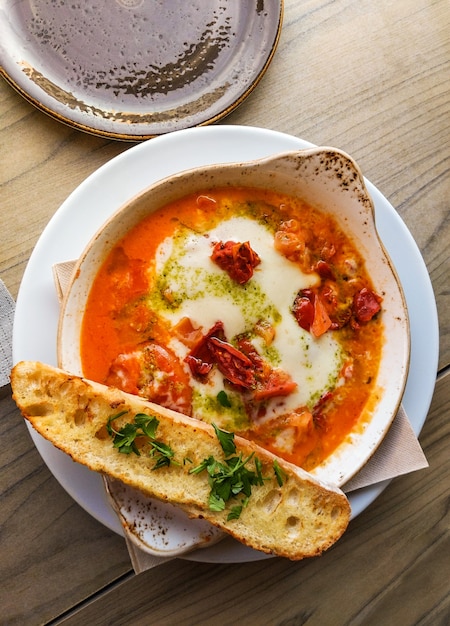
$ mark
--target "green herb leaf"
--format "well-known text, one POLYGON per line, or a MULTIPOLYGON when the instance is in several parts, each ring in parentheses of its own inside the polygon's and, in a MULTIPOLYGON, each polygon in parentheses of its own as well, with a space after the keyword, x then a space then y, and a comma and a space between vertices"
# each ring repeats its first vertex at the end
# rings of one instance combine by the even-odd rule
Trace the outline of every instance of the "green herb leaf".
POLYGON ((137 427, 138 427, 142 430, 143 434, 150 438, 150 439, 154 439, 156 435, 156 431, 159 425, 159 420, 153 416, 149 416, 145 414, 138 414, 134 417, 134 421, 137 427))
POLYGON ((113 426, 113 421, 117 419, 123 415, 127 413, 127 411, 122 411, 110 417, 107 422, 106 427, 108 433, 112 438, 116 433, 119 432, 115 430, 113 426))
POLYGON ((171 447, 164 443, 155 439, 157 429, 159 425, 159 420, 154 416, 141 413, 135 415, 133 419, 133 423, 127 423, 119 430, 115 429, 113 425, 114 421, 128 412, 122 411, 108 419, 106 426, 108 434, 113 438, 113 446, 118 449, 120 453, 129 454, 132 452, 140 457, 140 452, 136 444, 136 438, 140 437, 144 437, 151 446, 150 457, 156 457, 156 463, 152 469, 158 469, 162 467, 169 466, 173 461, 174 453, 171 447))
POLYGON ((227 517, 227 521, 235 520, 239 518, 242 512, 243 506, 241 505, 237 505, 232 507, 227 517))
POLYGON ((282 470, 276 458, 273 463, 274 471, 278 484, 281 487, 284 483, 287 478, 287 477, 286 473, 282 470))
POLYGON ((166 466, 170 466, 171 462, 173 462, 174 453, 171 447, 164 443, 160 441, 151 441, 152 449, 150 453, 152 457, 156 456, 157 460, 153 470, 156 470, 166 466))
POLYGON ((153 465, 152 471, 154 471, 163 468, 161 467, 166 467, 170 466, 171 462, 170 458, 169 458, 165 456, 158 456, 154 466, 153 465))
POLYGON ((175 455, 171 447, 166 444, 162 443, 164 442, 153 440, 151 444, 153 448, 151 454, 152 457, 156 451, 160 454, 167 457, 167 458, 171 458, 175 455))
POLYGON ((119 450, 122 454, 129 454, 133 451, 139 457, 140 453, 135 443, 135 441, 137 434, 137 428, 133 424, 127 423, 120 430, 116 430, 111 423, 126 413, 126 411, 122 411, 108 419, 107 426, 106 424, 107 431, 113 438, 113 446, 119 450))
POLYGON ((195 467, 190 469, 189 472, 191 474, 197 474, 207 469, 208 466, 213 462, 214 462, 214 458, 211 456, 202 461, 199 465, 195 467))
POLYGON ((257 484, 261 486, 264 484, 264 478, 262 474, 262 464, 259 458, 255 457, 254 461, 255 465, 257 481, 256 485, 257 484))
POLYGON ((210 510, 218 512, 223 511, 225 508, 225 501, 219 496, 215 493, 211 493, 209 497, 209 501, 208 502, 210 510))
POLYGON ((226 456, 236 453, 236 447, 234 443, 234 433, 225 431, 220 429, 213 423, 214 430, 221 446, 226 456))
POLYGON ((229 408, 232 406, 228 396, 226 392, 222 389, 217 395, 217 400, 219 401, 220 405, 224 407, 229 408))

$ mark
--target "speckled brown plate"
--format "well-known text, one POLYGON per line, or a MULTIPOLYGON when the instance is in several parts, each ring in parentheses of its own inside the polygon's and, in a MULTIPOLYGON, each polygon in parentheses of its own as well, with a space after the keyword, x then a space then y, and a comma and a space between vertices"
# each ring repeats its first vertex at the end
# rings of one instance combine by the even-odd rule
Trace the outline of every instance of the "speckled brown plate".
POLYGON ((227 115, 251 93, 268 67, 277 46, 282 24, 283 0, 258 0, 247 2, 239 0, 94 0, 2 0, 0 7, 0 71, 6 80, 34 105, 58 120, 85 131, 111 138, 136 141, 180 129, 213 123, 227 115))

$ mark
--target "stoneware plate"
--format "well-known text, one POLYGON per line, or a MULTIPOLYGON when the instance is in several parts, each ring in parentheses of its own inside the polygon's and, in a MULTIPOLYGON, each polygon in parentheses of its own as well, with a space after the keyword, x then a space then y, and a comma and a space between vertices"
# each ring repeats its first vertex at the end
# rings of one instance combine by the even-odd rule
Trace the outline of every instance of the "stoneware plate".
POLYGON ((33 104, 56 119, 82 130, 112 138, 136 141, 179 129, 212 123, 228 114, 248 96, 262 77, 274 54, 281 31, 283 0, 259 0, 255 2, 203 0, 91 0, 84 2, 44 0, 5 0, 0 6, 0 71, 9 83, 33 104))
MULTIPOLYGON (((62 306, 58 338, 58 363, 64 370, 83 375, 79 348, 82 322, 87 299, 94 279, 101 265, 114 244, 149 213, 176 199, 199 190, 230 185, 266 188, 303 199, 308 203, 333 215, 357 245, 364 257, 377 293, 383 294, 382 313, 386 339, 383 349, 375 390, 378 399, 371 402, 364 423, 343 442, 329 458, 312 472, 318 479, 340 486, 344 484, 367 462, 383 439, 399 408, 408 374, 410 342, 407 309, 400 282, 377 234, 374 217, 374 206, 358 167, 347 154, 332 148, 314 148, 306 150, 291 152, 252 162, 216 165, 198 168, 177 174, 157 183, 127 203, 97 232, 76 264, 73 274, 73 278, 62 306)), ((140 495, 136 494, 133 514, 138 518, 143 507, 140 495)), ((109 488, 113 497, 116 490, 109 488)), ((135 527, 127 523, 128 529, 135 527)))

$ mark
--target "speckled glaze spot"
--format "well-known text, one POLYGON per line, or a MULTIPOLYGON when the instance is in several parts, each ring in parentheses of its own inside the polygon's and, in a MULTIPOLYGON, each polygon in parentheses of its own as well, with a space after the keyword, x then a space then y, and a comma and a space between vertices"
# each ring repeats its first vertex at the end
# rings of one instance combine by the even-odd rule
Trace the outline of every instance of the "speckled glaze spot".
POLYGON ((281 27, 283 1, 277 0, 243 3, 239 0, 193 0, 188 3, 178 0, 92 0, 88 2, 72 0, 9 0, 12 23, 0 27, 0 33, 9 26, 6 55, 11 48, 14 36, 18 38, 16 44, 21 46, 17 60, 30 91, 39 90, 38 104, 69 122, 81 123, 102 134, 112 134, 117 126, 126 125, 123 135, 142 135, 152 135, 211 122, 227 114, 245 98, 259 81, 266 69, 276 48, 281 27))
POLYGON ((225 536, 223 532, 201 519, 191 519, 178 507, 152 499, 120 482, 109 477, 105 477, 104 481, 109 498, 114 509, 118 515, 126 535, 130 540, 142 550, 152 555, 164 557, 181 555, 197 548, 209 546, 217 542, 225 536))
POLYGON ((36 10, 29 18, 29 32, 39 44, 43 55, 58 55, 63 62, 69 84, 82 88, 87 94, 90 90, 111 91, 119 102, 127 102, 130 97, 150 97, 185 88, 195 81, 208 82, 210 73, 219 62, 220 53, 231 46, 233 29, 236 29, 235 18, 226 5, 204 4, 209 11, 198 12, 192 11, 192 5, 181 2, 165 2, 126 0, 110 3, 105 12, 105 3, 100 0, 76 3, 60 1, 45 0, 37 3, 36 10))
MULTIPOLYGON (((112 122, 124 123, 129 125, 142 123, 143 115, 140 113, 133 113, 118 111, 108 111, 76 98, 73 94, 60 88, 59 86, 51 81, 42 74, 31 67, 24 67, 23 70, 32 80, 50 95, 59 100, 64 101, 66 106, 72 109, 112 122)), ((228 83, 223 86, 211 91, 190 104, 202 109, 209 106, 221 98, 225 93, 228 83)), ((176 120, 180 110, 176 107, 167 109, 164 111, 156 111, 145 116, 153 124, 163 124, 172 120, 176 120)))
POLYGON ((135 8, 140 6, 143 4, 144 0, 116 0, 118 4, 124 6, 122 7, 131 8, 135 8))

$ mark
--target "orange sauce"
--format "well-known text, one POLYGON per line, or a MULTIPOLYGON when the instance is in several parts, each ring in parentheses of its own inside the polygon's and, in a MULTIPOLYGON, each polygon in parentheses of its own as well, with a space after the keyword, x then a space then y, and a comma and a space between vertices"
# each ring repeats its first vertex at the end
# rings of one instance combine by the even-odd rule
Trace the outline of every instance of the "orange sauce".
MULTIPOLYGON (((168 345, 177 331, 168 320, 150 306, 148 296, 159 286, 155 259, 159 247, 182 227, 204 234, 232 215, 240 215, 264 224, 278 242, 280 252, 307 274, 322 272, 316 292, 334 326, 327 329, 341 346, 344 356, 337 383, 307 406, 300 406, 268 421, 259 418, 264 408, 247 405, 248 418, 236 420, 233 430, 309 471, 326 459, 357 425, 374 389, 383 342, 382 315, 376 314, 368 321, 358 322, 353 303, 355 294, 364 289, 373 290, 372 283, 360 253, 333 218, 306 205, 301 201, 268 191, 241 188, 207 190, 181 199, 151 214, 119 241, 105 260, 96 277, 89 296, 82 327, 81 352, 84 375, 99 382, 111 384, 190 414, 193 395, 192 372, 168 345), (129 355, 146 345, 146 362, 138 361, 148 377, 156 376, 155 371, 173 373, 165 381, 163 390, 153 385, 134 386, 140 372, 130 373, 136 362, 126 357, 126 377, 121 363, 113 375, 110 370, 120 355, 129 355), (282 432, 289 433, 290 446, 279 445, 282 432), (162 346, 161 352, 148 351, 148 346, 162 346)), ((215 411, 227 426, 227 408, 216 402, 215 411)), ((293 302, 287 302, 283 315, 292 315, 293 302)), ((195 345, 199 331, 191 327, 191 339, 195 345)), ((224 390, 234 392, 233 386, 225 384, 224 390)))

